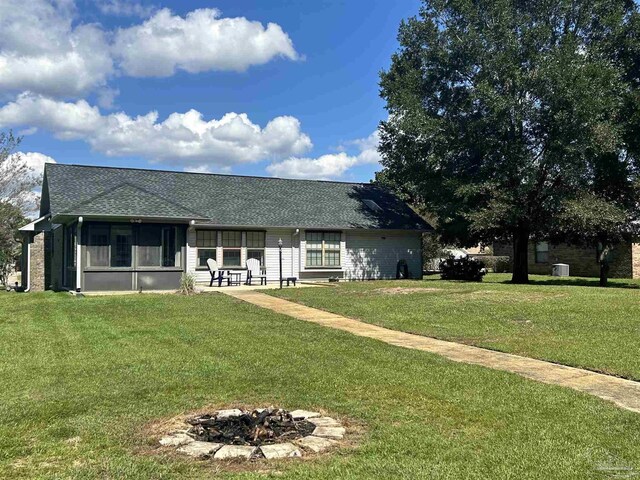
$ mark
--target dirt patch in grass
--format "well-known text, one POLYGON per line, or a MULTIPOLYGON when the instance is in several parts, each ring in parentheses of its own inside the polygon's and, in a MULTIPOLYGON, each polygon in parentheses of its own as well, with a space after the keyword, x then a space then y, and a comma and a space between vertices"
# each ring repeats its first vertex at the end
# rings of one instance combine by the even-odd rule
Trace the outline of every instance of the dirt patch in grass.
MULTIPOLYGON (((475 289, 423 287, 386 287, 372 290, 371 293, 381 295, 431 294, 438 293, 444 294, 444 297, 450 296, 458 300, 484 300, 499 303, 515 303, 520 302, 537 303, 552 299, 564 298, 568 296, 568 293, 526 292, 519 291, 517 292, 502 290, 479 288, 475 289)), ((469 287, 478 287, 479 284, 470 284, 469 287)))
POLYGON ((335 454, 337 450, 353 449, 359 447, 366 435, 367 430, 364 423, 349 417, 334 414, 321 408, 308 408, 324 416, 330 416, 338 420, 346 430, 345 438, 336 441, 335 445, 328 450, 318 453, 306 451, 302 458, 289 458, 274 460, 268 460, 261 458, 247 460, 237 459, 221 460, 203 459, 195 460, 178 453, 175 447, 163 447, 158 443, 161 438, 174 431, 183 430, 188 426, 186 419, 220 410, 236 409, 252 410, 260 406, 237 403, 232 404, 214 404, 168 417, 152 420, 141 427, 136 434, 139 446, 134 449, 135 454, 159 457, 167 460, 185 462, 197 465, 211 473, 220 472, 246 472, 268 474, 277 474, 288 465, 292 466, 300 462, 318 461, 335 454))
POLYGON ((569 295, 565 293, 528 292, 510 292, 502 290, 486 290, 482 289, 469 292, 464 297, 474 299, 488 299, 492 301, 497 301, 501 303, 508 302, 525 302, 536 303, 551 299, 564 298, 569 295))
POLYGON ((449 291, 444 289, 439 288, 427 287, 388 287, 386 288, 382 288, 374 289, 373 292, 382 294, 391 295, 403 295, 419 293, 429 293, 449 291))

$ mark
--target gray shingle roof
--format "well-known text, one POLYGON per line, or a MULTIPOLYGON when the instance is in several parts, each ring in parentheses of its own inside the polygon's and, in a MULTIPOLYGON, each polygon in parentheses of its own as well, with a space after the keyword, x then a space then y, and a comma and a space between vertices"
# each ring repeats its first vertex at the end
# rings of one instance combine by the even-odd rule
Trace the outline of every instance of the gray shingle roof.
POLYGON ((47 164, 45 168, 45 184, 43 188, 43 214, 50 213, 54 216, 118 216, 193 219, 224 226, 287 227, 316 228, 358 228, 427 230, 431 227, 393 194, 372 184, 366 184, 227 175, 187 173, 180 172, 57 164, 47 164), (367 199, 377 203, 381 209, 373 209, 364 204, 367 199))

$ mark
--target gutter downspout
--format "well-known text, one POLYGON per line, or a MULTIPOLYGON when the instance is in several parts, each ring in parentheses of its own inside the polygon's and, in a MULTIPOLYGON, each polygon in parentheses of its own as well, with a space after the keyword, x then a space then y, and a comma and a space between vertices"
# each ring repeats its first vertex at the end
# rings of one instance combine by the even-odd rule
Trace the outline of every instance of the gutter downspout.
POLYGON ((77 219, 76 240, 76 292, 81 292, 82 269, 81 268, 81 234, 83 219, 82 215, 77 219))
POLYGON ((296 266, 294 265, 295 255, 295 241, 294 237, 298 236, 298 240, 300 231, 297 227, 294 232, 291 236, 291 275, 299 277, 300 255, 299 248, 298 244, 298 275, 295 275, 296 266))
POLYGON ((30 270, 31 260, 30 258, 31 254, 31 243, 29 237, 29 235, 27 235, 25 240, 27 241, 27 260, 26 265, 27 283, 26 287, 24 291, 25 293, 30 291, 30 280, 31 274, 30 270))
POLYGON ((195 227, 196 221, 192 219, 189 223, 187 229, 185 233, 185 255, 184 262, 185 260, 184 269, 184 273, 190 275, 195 274, 195 271, 190 271, 189 268, 190 264, 189 251, 190 251, 189 236, 190 232, 194 231, 195 227))

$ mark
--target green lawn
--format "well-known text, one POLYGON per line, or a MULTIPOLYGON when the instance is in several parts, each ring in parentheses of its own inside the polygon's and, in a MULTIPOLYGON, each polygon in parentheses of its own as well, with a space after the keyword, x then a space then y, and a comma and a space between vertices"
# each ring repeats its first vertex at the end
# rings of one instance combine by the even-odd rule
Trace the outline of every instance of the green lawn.
POLYGON ((444 282, 435 276, 416 281, 361 282, 342 283, 334 288, 313 288, 276 291, 271 293, 291 300, 397 330, 420 334, 537 358, 640 380, 640 282, 619 280, 613 281, 610 288, 598 288, 596 280, 574 278, 562 280, 532 275, 532 285, 513 285, 508 283, 509 275, 492 274, 486 277, 483 283, 444 282))
MULTIPOLYGON (((395 347, 281 316, 218 294, 193 296, 152 295, 76 298, 66 294, 1 294, 0 306, 0 478, 114 478, 276 478, 331 479, 342 478, 530 479, 612 479, 610 468, 640 468, 640 416, 590 396, 526 380, 514 375, 451 362, 435 355, 395 347), (239 403, 297 408, 323 408, 341 418, 347 416, 367 429, 358 447, 313 460, 258 465, 256 472, 213 471, 212 462, 195 462, 139 452, 152 441, 142 432, 149 422, 209 404, 235 404, 239 403)), ((295 291, 296 295, 317 295, 333 291, 337 301, 364 303, 378 298, 367 290, 384 284, 353 284, 339 287, 358 295, 335 295, 335 290, 295 291)), ((611 289, 612 295, 637 293, 611 289)), ((503 289, 507 286, 489 285, 482 288, 503 289)), ((418 309, 426 301, 416 295, 418 309)), ((597 295, 595 288, 583 295, 597 295)), ((411 305, 411 296, 401 298, 411 305)))

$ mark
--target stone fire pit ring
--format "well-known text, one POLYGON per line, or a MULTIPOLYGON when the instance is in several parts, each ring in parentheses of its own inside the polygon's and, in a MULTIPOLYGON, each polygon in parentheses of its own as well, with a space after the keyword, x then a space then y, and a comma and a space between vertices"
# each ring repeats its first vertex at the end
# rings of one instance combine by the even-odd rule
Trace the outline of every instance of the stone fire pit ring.
POLYGON ((233 409, 217 410, 211 414, 196 416, 186 420, 188 428, 177 430, 159 440, 161 447, 175 448, 177 453, 197 459, 211 459, 216 460, 239 459, 244 460, 298 458, 311 454, 321 453, 336 445, 344 437, 346 430, 339 421, 318 412, 299 410, 288 411, 271 407, 264 409, 247 410, 241 409, 233 409))

